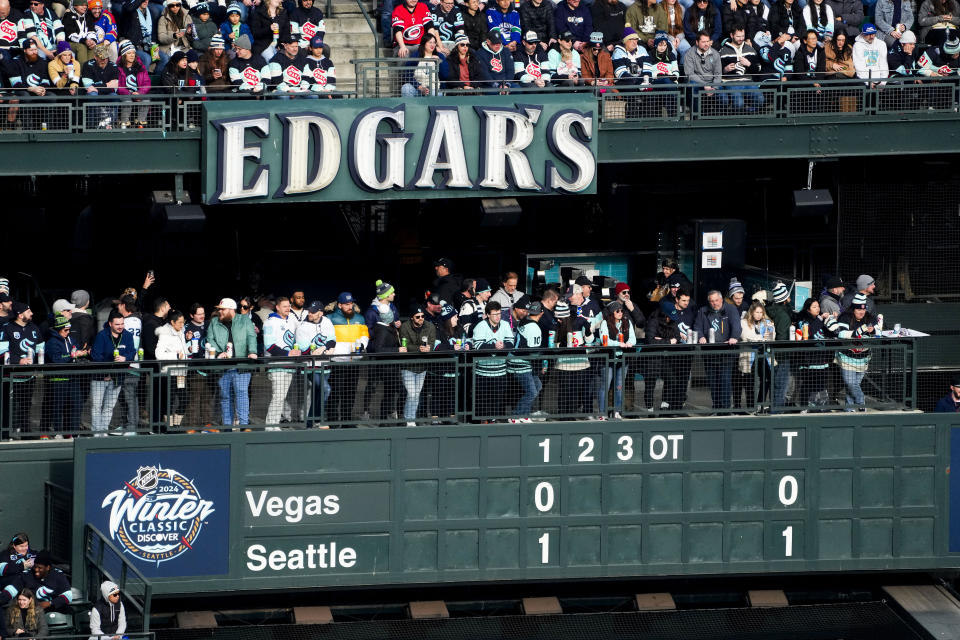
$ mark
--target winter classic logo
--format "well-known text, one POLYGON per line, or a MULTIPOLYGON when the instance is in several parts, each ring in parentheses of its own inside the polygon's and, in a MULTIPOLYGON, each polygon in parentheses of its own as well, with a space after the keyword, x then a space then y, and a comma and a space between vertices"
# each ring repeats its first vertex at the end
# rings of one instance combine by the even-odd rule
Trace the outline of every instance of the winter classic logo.
POLYGON ((137 475, 103 498, 101 508, 109 511, 109 534, 125 551, 146 562, 159 564, 178 557, 191 550, 211 515, 216 511, 214 502, 203 499, 193 480, 171 468, 165 469, 159 466, 138 467, 137 475))

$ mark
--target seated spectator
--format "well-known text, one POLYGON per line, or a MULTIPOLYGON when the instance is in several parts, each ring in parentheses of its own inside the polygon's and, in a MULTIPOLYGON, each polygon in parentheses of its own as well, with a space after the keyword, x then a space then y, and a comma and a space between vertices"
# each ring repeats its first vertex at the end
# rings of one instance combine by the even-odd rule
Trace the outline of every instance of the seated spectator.
MULTIPOLYGON (((712 41, 707 31, 702 31, 698 35, 694 46, 687 51, 684 57, 684 72, 690 85, 694 85, 691 89, 694 101, 699 100, 701 92, 707 97, 713 97, 721 84, 721 66, 719 53, 712 46, 712 41)), ((656 295, 658 300, 670 292, 665 280, 650 292, 650 296, 656 295)), ((698 112, 698 107, 694 106, 694 112, 698 112)), ((657 301, 650 297, 651 301, 657 301)))
POLYGON ((917 39, 912 31, 906 30, 892 46, 888 54, 888 67, 891 77, 916 77, 920 75, 921 66, 919 60, 919 53, 916 49, 917 39))
MULTIPOLYGON (((926 43, 940 48, 950 37, 955 35, 960 24, 960 5, 954 0, 923 0, 919 10, 918 23, 921 27, 920 38, 926 43)), ((905 18, 901 20, 908 29, 912 24, 912 16, 911 3, 907 2, 902 10, 905 16, 909 14, 909 21, 905 18)), ((877 25, 882 29, 885 25, 880 23, 879 2, 878 4, 877 25)), ((884 0, 891 4, 898 0, 884 0)))
MULTIPOLYGON (((554 15, 555 6, 552 1, 538 0, 524 0, 519 7, 520 24, 523 30, 535 32, 540 42, 540 46, 545 50, 549 49, 550 45, 557 41, 557 33, 554 15)), ((602 3, 595 3, 595 7, 602 3)), ((619 0, 613 0, 616 4, 619 0)), ((621 22, 623 14, 621 12, 621 22)))
POLYGON ((581 86, 585 83, 581 76, 581 58, 580 53, 573 49, 573 41, 571 32, 566 32, 559 37, 557 49, 551 48, 548 53, 548 61, 553 73, 552 79, 554 84, 558 86, 581 86))
POLYGON ((919 60, 920 68, 920 74, 926 77, 938 77, 950 75, 956 75, 960 66, 960 38, 955 36, 948 40, 940 47, 928 47, 919 60))
MULTIPOLYGON (((16 57, 8 67, 7 72, 10 87, 24 91, 33 96, 44 96, 52 88, 47 61, 40 57, 37 40, 33 38, 28 38, 23 42, 21 55, 16 57)), ((26 119, 25 125, 29 128, 37 128, 36 116, 31 109, 26 119)))
POLYGON ((678 59, 682 59, 685 53, 691 46, 685 37, 684 24, 684 12, 682 6, 675 0, 663 0, 657 7, 657 22, 661 30, 666 33, 671 49, 678 59))
POLYGON ((162 69, 168 58, 166 52, 161 56, 157 42, 157 29, 158 25, 151 8, 159 5, 151 4, 150 0, 137 0, 136 6, 131 7, 132 13, 126 21, 126 25, 122 32, 125 38, 133 43, 139 59, 144 67, 149 69, 156 60, 158 68, 162 69))
MULTIPOLYGON (((37 48, 39 56, 45 60, 51 60, 55 55, 57 42, 65 39, 64 29, 61 21, 46 5, 42 0, 30 0, 29 5, 20 24, 25 39, 33 40, 37 48)), ((41 75, 46 78, 46 73, 41 75)), ((101 41, 98 37, 97 42, 101 41)))
POLYGON ((865 398, 861 385, 869 366, 871 356, 869 348, 864 345, 863 340, 874 337, 876 317, 868 313, 867 296, 859 291, 853 298, 850 308, 841 315, 834 330, 839 338, 854 340, 853 345, 837 353, 836 358, 846 390, 846 402, 845 411, 865 411, 865 398))
POLYGON ((826 63, 826 80, 842 80, 854 77, 855 71, 852 53, 852 47, 849 43, 847 32, 838 30, 831 41, 825 45, 826 63))
POLYGON ((754 78, 764 82, 772 81, 779 82, 788 80, 794 71, 794 56, 800 45, 791 41, 789 34, 785 33, 779 34, 775 40, 771 41, 769 33, 761 31, 757 31, 753 39, 753 45, 757 52, 760 65, 760 74, 754 74, 754 78))
MULTIPOLYGON (((412 311, 410 319, 402 324, 399 330, 400 345, 397 350, 401 353, 410 353, 416 356, 432 351, 437 339, 437 332, 435 327, 432 323, 426 322, 426 309, 422 306, 417 306, 412 311)), ((401 378, 406 394, 403 411, 403 415, 407 426, 415 426, 420 399, 427 373, 426 366, 422 361, 401 364, 401 378)))
POLYGON ((203 82, 198 70, 199 56, 195 50, 177 51, 171 55, 169 62, 164 68, 161 80, 161 86, 170 89, 173 93, 195 95, 204 93, 203 82))
POLYGON ((182 8, 181 0, 164 0, 165 7, 158 21, 157 34, 159 45, 160 61, 157 66, 157 73, 162 72, 167 63, 164 58, 169 59, 175 53, 179 51, 184 52, 191 49, 191 44, 194 38, 191 26, 194 22, 189 14, 182 8))
POLYGON ((469 41, 469 48, 475 51, 480 49, 484 42, 488 31, 486 15, 484 10, 481 6, 479 0, 468 0, 463 7, 462 15, 464 22, 463 31, 469 41))
POLYGON ((265 88, 265 79, 269 80, 270 75, 268 66, 261 56, 252 52, 251 39, 246 35, 242 35, 233 42, 236 49, 236 57, 229 64, 229 76, 231 83, 238 92, 261 93, 265 88))
POLYGON ((490 88, 503 90, 510 88, 513 75, 513 59, 509 50, 505 48, 499 30, 490 30, 487 34, 486 39, 477 55, 483 75, 482 79, 490 88))
POLYGON ((860 25, 864 18, 863 3, 858 0, 831 0, 831 4, 835 18, 835 23, 834 27, 835 35, 841 32, 845 33, 847 39, 854 38, 860 33, 860 25))
MULTIPOLYGON (((811 81, 813 87, 820 87, 819 81, 824 79, 826 68, 826 59, 823 47, 818 41, 817 32, 813 30, 809 30, 804 34, 803 43, 796 53, 794 64, 794 69, 797 79, 811 81)), ((821 109, 819 95, 809 91, 805 98, 807 103, 804 108, 810 111, 817 112, 821 109)))
MULTIPOLYGON (((804 20, 805 31, 815 31, 819 42, 823 43, 832 39, 834 33, 836 21, 832 6, 824 0, 810 0, 802 12, 804 20)), ((900 0, 888 0, 893 2, 899 2, 900 0)), ((881 3, 887 0, 881 0, 881 3)))
POLYGON ((397 57, 409 57, 411 47, 418 47, 424 35, 435 30, 430 11, 425 3, 421 3, 416 0, 403 0, 393 10, 391 18, 393 41, 397 49, 396 53, 397 57))
POLYGON ((733 108, 738 111, 744 109, 748 112, 754 112, 765 103, 764 95, 757 89, 757 85, 753 83, 753 73, 760 71, 759 58, 751 45, 745 42, 745 33, 743 28, 738 28, 730 34, 730 39, 721 47, 720 54, 722 71, 723 91, 721 95, 721 101, 729 101, 733 103, 733 108))
POLYGON ((201 57, 198 68, 208 92, 226 91, 231 88, 229 77, 229 57, 225 51, 225 42, 223 36, 218 33, 211 40, 209 48, 201 57))
POLYGON ((64 95, 76 95, 80 82, 80 70, 73 57, 73 53, 69 43, 62 41, 57 44, 57 55, 48 64, 48 73, 55 92, 64 95))
POLYGON ((418 60, 412 75, 412 82, 405 83, 401 88, 401 94, 406 97, 425 96, 433 96, 440 95, 439 88, 439 67, 445 61, 446 57, 438 48, 439 44, 438 39, 432 32, 423 36, 419 45, 417 55, 418 60))
POLYGON ((23 586, 32 590, 38 606, 45 611, 67 614, 71 613, 70 606, 73 599, 72 587, 65 574, 58 568, 53 567, 53 561, 50 552, 46 550, 41 550, 36 557, 32 573, 24 574, 22 580, 23 586))
POLYGON ((306 53, 301 50, 299 44, 299 39, 289 33, 284 33, 279 36, 276 54, 270 59, 268 67, 270 78, 269 84, 273 87, 275 92, 282 94, 290 94, 305 93, 309 91, 312 75, 304 72, 307 66, 306 53))
POLYGON ((290 12, 291 27, 294 33, 298 33, 300 47, 306 51, 309 47, 312 39, 319 36, 321 42, 325 35, 325 23, 323 11, 317 7, 317 0, 298 0, 298 7, 290 12))
POLYGON ((950 389, 949 393, 938 401, 935 407, 935 412, 944 413, 960 413, 960 374, 954 374, 950 381, 950 389))
POLYGON ((93 16, 88 11, 87 0, 73 0, 70 9, 64 15, 62 19, 65 37, 75 55, 76 62, 81 66, 93 57, 93 49, 97 43, 97 36, 93 16))
POLYGON ((0 599, 3 593, 7 594, 7 603, 12 595, 16 593, 16 585, 21 577, 25 574, 31 573, 36 558, 38 554, 36 550, 31 547, 28 533, 20 532, 13 535, 7 547, 0 556, 0 599), (8 592, 6 588, 14 584, 13 592, 8 592))
POLYGON ((877 37, 877 27, 871 23, 864 23, 863 32, 856 38, 852 53, 856 75, 860 78, 871 80, 869 84, 872 89, 878 83, 871 81, 887 78, 889 74, 887 64, 887 48, 885 42, 877 37))
POLYGON ((197 16, 193 21, 193 33, 194 37, 191 43, 192 48, 200 53, 205 53, 210 46, 212 38, 219 34, 219 27, 211 18, 211 11, 208 2, 200 2, 191 9, 191 14, 197 16))
POLYGON ((801 33, 805 31, 802 7, 798 0, 776 0, 771 2, 768 23, 768 28, 773 39, 777 38, 781 33, 787 33, 791 42, 799 42, 801 33))
POLYGON ((623 41, 614 48, 612 60, 616 84, 628 86, 641 84, 643 78, 642 74, 643 68, 643 59, 647 56, 647 52, 639 46, 640 36, 630 27, 625 27, 623 41))
POLYGON ((20 590, 15 599, 4 614, 7 632, 13 637, 46 637, 48 633, 48 627, 45 614, 35 599, 33 590, 27 586, 20 590))
POLYGON ((679 75, 679 69, 676 55, 670 50, 669 37, 665 32, 659 31, 655 38, 654 47, 643 60, 643 79, 642 84, 667 85, 676 85, 679 75))
POLYGON ((483 86, 485 76, 484 71, 465 34, 459 32, 455 37, 455 45, 441 70, 441 75, 448 90, 473 91, 483 86))
POLYGON ((127 625, 125 610, 121 597, 120 589, 116 584, 110 581, 104 581, 100 586, 101 596, 94 605, 90 612, 90 632, 93 638, 98 640, 125 636, 127 625))
MULTIPOLYGON (((562 0, 556 4, 554 11, 554 26, 557 33, 571 32, 574 44, 574 49, 580 52, 589 45, 590 34, 594 31, 592 16, 589 10, 582 4, 582 0, 562 0)), ((519 31, 516 38, 519 40, 519 31)))
POLYGON ((901 37, 906 30, 913 26, 913 2, 901 0, 878 0, 875 18, 878 31, 887 47, 892 47, 901 37))
POLYGON ((521 49, 521 29, 519 12, 515 9, 513 0, 495 0, 496 6, 489 5, 486 10, 487 24, 489 30, 499 32, 505 47, 512 53, 521 49))
POLYGON ((438 49, 443 55, 448 55, 453 45, 455 34, 463 30, 464 22, 460 7, 456 6, 454 0, 441 0, 433 7, 432 19, 436 33, 438 49))
POLYGON ((615 74, 611 54, 604 45, 604 35, 600 32, 591 32, 589 46, 584 46, 581 55, 581 69, 584 81, 587 85, 605 87, 612 86, 615 81, 615 74))
POLYGON ((222 23, 220 27, 221 34, 228 45, 228 48, 233 54, 238 37, 246 35, 251 43, 253 42, 253 34, 248 25, 242 21, 243 5, 234 2, 230 4, 227 10, 227 17, 226 22, 222 23))
MULTIPOLYGON (((139 101, 134 97, 148 94, 151 88, 151 81, 147 70, 142 64, 132 43, 126 39, 120 43, 120 57, 118 67, 118 95, 134 96, 133 101, 139 101)), ((133 126, 137 128, 144 128, 148 124, 147 119, 150 106, 142 105, 136 107, 136 120, 131 119, 134 107, 126 103, 120 109, 120 128, 127 128, 133 126)))
POLYGON ((552 74, 552 70, 547 53, 539 45, 540 41, 535 31, 528 31, 524 36, 522 46, 513 53, 513 60, 514 78, 520 83, 521 88, 543 88, 549 85, 552 74))
POLYGON ((684 30, 686 39, 692 46, 696 45, 699 33, 706 32, 712 42, 719 42, 722 34, 721 17, 719 12, 711 0, 697 0, 685 11, 684 22, 684 30))
POLYGON ((310 76, 310 88, 312 92, 322 94, 336 91, 336 71, 333 61, 326 56, 324 44, 320 36, 316 35, 310 40, 309 53, 307 57, 307 71, 310 76))
POLYGON ((97 44, 102 44, 106 46, 109 53, 109 58, 111 62, 116 62, 118 55, 118 33, 116 20, 110 12, 104 10, 103 0, 88 0, 88 12, 94 23, 94 32, 97 37, 97 44))
POLYGON ((625 26, 630 27, 638 34, 640 47, 649 50, 653 49, 656 32, 667 25, 657 25, 658 16, 658 0, 639 0, 630 6, 626 14, 625 26))
MULTIPOLYGON (((109 61, 109 53, 107 47, 101 44, 94 49, 94 58, 82 66, 81 81, 85 91, 89 95, 109 96, 116 94, 119 87, 119 72, 115 63, 109 61)), ((117 115, 116 108, 104 103, 97 109, 88 109, 87 114, 87 124, 88 128, 112 129, 117 115)))

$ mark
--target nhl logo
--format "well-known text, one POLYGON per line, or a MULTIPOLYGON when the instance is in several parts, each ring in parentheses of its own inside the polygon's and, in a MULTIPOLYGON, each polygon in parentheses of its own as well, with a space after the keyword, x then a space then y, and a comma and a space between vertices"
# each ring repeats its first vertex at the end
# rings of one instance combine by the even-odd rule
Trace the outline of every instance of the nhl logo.
POLYGON ((139 467, 137 477, 135 481, 135 485, 138 489, 145 490, 150 490, 156 487, 158 483, 158 470, 156 466, 152 466, 148 467, 139 467))

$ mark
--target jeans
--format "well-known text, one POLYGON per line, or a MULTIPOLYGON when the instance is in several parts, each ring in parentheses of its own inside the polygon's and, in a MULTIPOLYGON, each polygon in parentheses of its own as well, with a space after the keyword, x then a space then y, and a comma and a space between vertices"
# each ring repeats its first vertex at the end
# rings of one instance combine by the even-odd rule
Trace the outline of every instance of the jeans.
POLYGON ((846 410, 852 411, 854 407, 865 407, 865 397, 861 387, 861 383, 865 375, 866 371, 859 371, 841 368, 841 376, 846 388, 846 410))
POLYGON ((786 402, 786 392, 789 384, 790 374, 790 364, 788 360, 780 358, 775 366, 773 384, 773 408, 776 409, 784 407, 786 402))
POLYGON ((527 416, 531 413, 533 403, 542 388, 542 384, 539 378, 534 376, 532 372, 514 374, 521 388, 523 395, 516 406, 515 413, 518 416, 527 416))
MULTIPOLYGON (((609 389, 612 382, 614 390, 614 398, 613 403, 615 411, 621 411, 623 406, 623 391, 625 375, 625 367, 622 363, 609 365, 606 370, 605 381, 599 398, 601 415, 605 415, 607 411, 607 398, 609 389)), ((651 397, 656 378, 652 376, 649 381, 651 397)))
POLYGON ((106 380, 92 380, 91 385, 91 408, 92 430, 96 432, 106 432, 111 421, 114 409, 120 393, 120 387, 114 377, 106 380))
POLYGON ((271 383, 272 395, 267 409, 266 422, 269 425, 275 425, 280 423, 282 418, 284 403, 288 391, 293 379, 293 375, 292 371, 276 370, 268 372, 268 377, 271 383))
POLYGON ((312 386, 307 389, 308 396, 305 401, 305 406, 310 407, 309 413, 306 418, 307 426, 312 427, 315 420, 320 420, 323 413, 323 406, 331 392, 331 387, 328 381, 329 371, 324 371, 323 373, 312 373, 312 386))
POLYGON ((744 108, 748 98, 752 104, 749 108, 754 110, 764 104, 765 100, 763 94, 756 85, 744 82, 729 82, 722 85, 718 94, 721 104, 725 106, 732 102, 733 108, 739 110, 744 108))
POLYGON ((222 417, 222 425, 232 425, 235 411, 240 425, 249 425, 249 387, 251 376, 249 372, 241 373, 236 369, 230 369, 223 374, 219 380, 220 397, 222 417))
POLYGON ((404 404, 404 418, 408 421, 414 421, 416 418, 421 393, 426 376, 426 371, 416 372, 401 370, 401 377, 404 388, 406 392, 406 398, 404 404))

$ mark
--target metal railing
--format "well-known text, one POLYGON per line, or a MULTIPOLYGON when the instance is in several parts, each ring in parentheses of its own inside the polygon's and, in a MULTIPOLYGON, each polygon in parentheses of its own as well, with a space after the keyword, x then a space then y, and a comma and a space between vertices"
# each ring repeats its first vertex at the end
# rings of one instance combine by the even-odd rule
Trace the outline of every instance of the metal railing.
POLYGON ((440 80, 437 63, 419 59, 377 58, 351 60, 355 67, 357 90, 299 94, 210 92, 203 96, 192 94, 172 94, 157 86, 149 94, 134 99, 129 96, 35 96, 10 90, 18 101, 0 104, 0 140, 27 132, 50 136, 68 134, 135 135, 139 132, 181 132, 198 136, 205 121, 204 104, 233 100, 297 100, 323 98, 412 98, 430 95, 508 95, 532 100, 537 95, 585 95, 597 100, 600 124, 610 128, 632 123, 669 126, 679 122, 709 126, 724 121, 738 124, 837 117, 886 118, 904 115, 954 117, 960 105, 960 78, 892 78, 871 87, 862 80, 823 80, 814 85, 811 81, 724 83, 708 92, 702 85, 687 84, 642 86, 570 86, 524 87, 512 82, 509 88, 479 84, 469 91, 440 80))
POLYGON ((502 351, 470 350, 409 354, 390 353, 227 360, 207 359, 137 363, 139 368, 96 363, 57 366, 31 365, 5 366, 0 369, 0 388, 4 400, 0 423, 3 439, 24 439, 236 430, 326 427, 353 425, 388 426, 473 422, 636 417, 872 410, 912 410, 916 408, 916 359, 913 339, 885 338, 857 342, 853 340, 652 346, 618 349, 600 347, 502 351))
MULTIPOLYGON (((139 617, 142 633, 149 633, 153 588, 151 583, 96 527, 86 524, 84 528, 84 555, 86 583, 86 593, 93 596, 90 600, 95 602, 99 596, 101 581, 108 580, 117 584, 125 601, 139 617)), ((134 626, 135 619, 127 608, 128 625, 134 626)))

